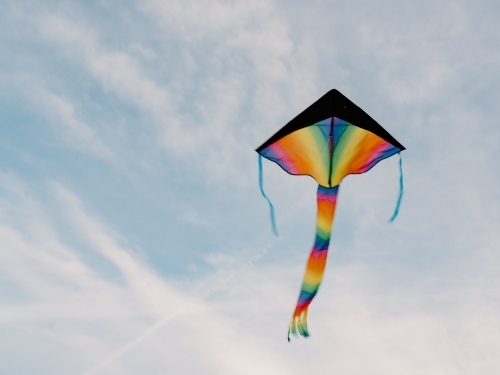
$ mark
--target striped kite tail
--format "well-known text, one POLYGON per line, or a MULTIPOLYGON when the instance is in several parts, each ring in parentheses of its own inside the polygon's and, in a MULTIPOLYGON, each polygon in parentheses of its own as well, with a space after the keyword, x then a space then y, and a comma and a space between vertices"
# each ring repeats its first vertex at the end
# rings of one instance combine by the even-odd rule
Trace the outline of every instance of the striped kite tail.
POLYGON ((308 337, 309 333, 307 327, 307 313, 309 305, 316 294, 319 288, 323 275, 326 263, 333 221, 337 200, 338 186, 331 188, 320 186, 318 187, 317 198, 318 209, 317 216, 317 229, 315 242, 309 257, 299 298, 294 312, 293 317, 288 329, 288 341, 290 341, 290 333, 296 335, 297 331, 301 336, 308 337))

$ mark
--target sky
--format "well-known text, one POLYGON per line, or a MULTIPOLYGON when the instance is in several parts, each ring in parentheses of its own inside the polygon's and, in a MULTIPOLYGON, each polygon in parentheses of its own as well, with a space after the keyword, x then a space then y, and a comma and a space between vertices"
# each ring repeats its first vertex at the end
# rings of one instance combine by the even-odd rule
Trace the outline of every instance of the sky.
POLYGON ((496 1, 304 1, 260 0, 0 1, 0 374, 80 375, 119 374, 347 374, 497 374, 500 363, 500 112, 500 4, 496 1), (341 186, 326 272, 319 292, 308 311, 310 338, 286 340, 287 327, 294 309, 315 230, 316 184, 309 176, 290 176, 270 161, 264 161, 264 189, 275 206, 279 237, 272 234, 266 200, 259 194, 256 147, 322 95, 335 87, 367 112, 407 148, 403 153, 405 191, 398 219, 389 224, 399 192, 398 158, 388 158, 364 175, 348 176, 341 186))

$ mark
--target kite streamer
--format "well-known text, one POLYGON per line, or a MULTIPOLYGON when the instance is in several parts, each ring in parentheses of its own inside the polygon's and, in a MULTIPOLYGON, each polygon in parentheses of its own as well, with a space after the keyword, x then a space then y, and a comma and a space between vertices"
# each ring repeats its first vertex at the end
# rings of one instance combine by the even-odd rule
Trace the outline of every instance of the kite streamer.
POLYGON ((337 199, 337 195, 339 186, 332 188, 326 188, 319 185, 317 195, 317 221, 316 238, 309 257, 301 290, 299 298, 288 331, 288 341, 290 341, 290 333, 296 334, 298 332, 305 337, 309 336, 307 325, 307 312, 309 305, 316 294, 322 279, 326 263, 332 227, 337 199))
POLYGON ((262 157, 259 153, 258 157, 259 173, 259 185, 262 196, 266 199, 269 205, 270 212, 270 216, 272 227, 273 232, 277 237, 278 235, 277 227, 275 222, 274 207, 272 203, 265 193, 263 187, 263 174, 262 161, 262 157))
POLYGON ((399 194, 396 206, 393 214, 389 221, 389 222, 393 222, 396 217, 398 216, 401 203, 404 191, 403 179, 402 158, 401 154, 399 152, 399 169, 400 173, 399 186, 400 184, 399 194))

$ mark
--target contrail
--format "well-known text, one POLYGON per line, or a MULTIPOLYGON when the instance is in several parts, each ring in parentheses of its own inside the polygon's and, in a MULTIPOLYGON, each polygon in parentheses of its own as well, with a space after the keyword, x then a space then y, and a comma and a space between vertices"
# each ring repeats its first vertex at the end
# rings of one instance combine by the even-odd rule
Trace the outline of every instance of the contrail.
MULTIPOLYGON (((107 358, 87 371, 80 374, 82 375, 93 375, 97 372, 105 367, 110 363, 138 345, 153 334, 159 329, 182 312, 177 312, 175 313, 167 314, 160 320, 135 339, 117 350, 107 358)), ((211 295, 217 290, 222 288, 222 286, 230 282, 246 268, 247 268, 254 262, 267 252, 270 248, 274 247, 277 242, 274 238, 251 260, 246 262, 241 268, 236 271, 236 274, 232 274, 219 285, 215 287, 211 286, 206 288, 205 292, 201 291, 198 293, 205 298, 211 295)), ((288 233, 284 233, 285 236, 288 233)))
MULTIPOLYGON (((160 320, 135 339, 114 352, 114 353, 104 360, 90 369, 80 374, 82 375, 92 375, 103 368, 116 359, 142 342, 175 317, 181 313, 177 312, 166 315, 160 320)), ((250 259, 243 263, 243 266, 231 274, 223 282, 216 286, 206 287, 204 293, 202 289, 198 294, 205 298, 209 296, 233 280, 238 275, 256 261, 258 260, 278 243, 277 237, 273 239, 250 259)), ((287 213, 295 211, 298 204, 296 203, 289 206, 285 211, 287 213)), ((287 237, 289 232, 286 232, 282 234, 281 238, 287 237)), ((263 231, 256 237, 260 237, 264 235, 264 231, 263 231)))
POLYGON ((82 375, 93 375, 98 371, 103 368, 111 362, 125 353, 143 341, 150 336, 156 331, 180 313, 175 313, 166 315, 159 321, 148 329, 134 340, 129 343, 116 351, 110 356, 103 361, 81 374, 82 375))

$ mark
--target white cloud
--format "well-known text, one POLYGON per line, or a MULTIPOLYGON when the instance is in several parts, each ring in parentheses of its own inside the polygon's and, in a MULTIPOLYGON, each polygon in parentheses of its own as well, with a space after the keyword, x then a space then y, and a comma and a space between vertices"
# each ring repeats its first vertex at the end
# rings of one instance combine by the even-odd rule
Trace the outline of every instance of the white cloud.
POLYGON ((43 88, 39 87, 38 90, 31 88, 32 92, 28 95, 32 96, 32 100, 40 110, 45 113, 49 120, 57 132, 61 131, 64 139, 69 145, 77 150, 90 153, 109 161, 113 161, 114 157, 113 153, 110 149, 96 134, 93 128, 77 117, 75 107, 70 101, 43 88))
POLYGON ((260 0, 251 2, 245 1, 237 1, 231 2, 219 1, 205 2, 197 0, 183 1, 175 0, 167 3, 154 0, 141 3, 140 8, 148 12, 155 13, 162 18, 163 22, 170 27, 180 30, 183 37, 187 39, 196 38, 205 38, 207 34, 211 37, 219 37, 235 30, 240 30, 248 27, 257 19, 265 19, 270 17, 274 10, 270 2, 260 0))
POLYGON ((86 66, 95 78, 101 83, 105 89, 113 92, 123 99, 131 101, 140 107, 156 114, 170 111, 170 100, 169 95, 165 89, 160 87, 143 73, 137 61, 129 54, 122 51, 107 48, 100 44, 95 31, 91 28, 81 26, 71 20, 61 16, 50 16, 40 19, 40 29, 45 38, 56 41, 63 44, 63 48, 71 53, 77 53, 78 57, 82 58, 86 66))
MULTIPOLYGON (((67 358, 56 359, 55 353, 51 354, 52 364, 31 362, 31 371, 42 373, 57 373, 64 368, 73 373, 91 374, 104 373, 133 373, 146 365, 148 356, 154 355, 157 366, 180 366, 192 356, 197 356, 197 366, 212 367, 222 374, 281 373, 292 373, 286 364, 275 356, 253 336, 240 329, 231 319, 223 318, 199 299, 177 291, 152 271, 148 266, 119 244, 119 238, 98 220, 86 213, 80 201, 69 191, 57 183, 52 185, 55 193, 63 206, 68 222, 92 251, 111 262, 119 271, 120 276, 112 281, 84 262, 77 250, 62 243, 47 217, 41 212, 39 204, 17 194, 12 187, 23 183, 3 174, 1 186, 15 196, 15 208, 9 201, 1 200, 1 210, 3 219, 0 228, 2 271, 5 279, 22 293, 11 296, 11 303, 3 298, 1 304, 0 325, 11 328, 10 350, 14 350, 15 356, 2 365, 9 371, 13 371, 23 356, 21 348, 28 340, 67 352, 67 358), (171 357, 170 353, 181 347, 186 353, 180 358, 171 357)), ((188 373, 180 369, 177 373, 188 373)))
POLYGON ((199 213, 196 211, 190 210, 192 211, 186 210, 179 218, 180 220, 193 225, 197 227, 206 227, 210 226, 210 223, 206 220, 200 217, 199 213))
POLYGON ((313 97, 315 87, 312 81, 311 58, 314 54, 310 43, 302 40, 296 47, 288 34, 288 26, 268 1, 254 3, 240 2, 229 4, 222 2, 173 2, 165 3, 152 1, 142 5, 141 10, 154 22, 155 30, 165 36, 165 44, 172 38, 186 40, 186 44, 180 47, 179 56, 186 60, 186 65, 171 56, 147 53, 147 59, 165 60, 167 65, 165 73, 173 76, 168 83, 160 84, 154 75, 148 74, 140 59, 134 57, 134 51, 151 51, 138 41, 131 44, 132 52, 105 45, 100 39, 99 32, 81 21, 68 18, 63 15, 43 16, 38 23, 44 40, 56 43, 69 58, 79 60, 103 88, 141 111, 157 130, 159 143, 174 156, 196 169, 204 171, 215 180, 225 179, 239 184, 246 178, 238 165, 246 161, 247 150, 255 147, 254 138, 263 127, 268 128, 268 124, 283 122, 282 116, 288 102, 302 104, 313 97), (209 55, 197 50, 198 43, 204 45, 212 51, 209 55), (192 82, 193 71, 201 74, 198 82, 192 82), (248 119, 251 108, 257 109, 257 114, 248 119), (219 33, 229 33, 230 38, 218 38, 219 33), (286 89, 289 87, 301 87, 298 92, 286 89))

